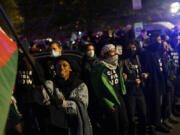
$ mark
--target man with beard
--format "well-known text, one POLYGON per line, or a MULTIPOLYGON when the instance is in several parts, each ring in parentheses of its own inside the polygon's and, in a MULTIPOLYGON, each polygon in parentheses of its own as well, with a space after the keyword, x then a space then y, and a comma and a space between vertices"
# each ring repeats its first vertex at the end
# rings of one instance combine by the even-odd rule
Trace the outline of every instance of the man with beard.
POLYGON ((122 134, 120 135, 127 135, 128 127, 128 121, 125 104, 123 99, 122 96, 126 94, 126 88, 125 88, 123 76, 121 72, 120 68, 118 64, 118 55, 116 55, 115 48, 116 47, 112 44, 107 44, 109 45, 106 45, 102 48, 101 53, 102 59, 99 64, 95 67, 94 68, 92 72, 92 83, 95 96, 97 100, 96 107, 96 112, 98 112, 96 120, 98 121, 100 126, 102 130, 99 134, 107 135, 111 134, 116 135, 122 134))
POLYGON ((143 91, 144 79, 146 79, 148 78, 148 74, 143 72, 141 68, 141 64, 140 61, 139 56, 136 52, 136 47, 135 43, 131 42, 133 43, 129 43, 128 47, 129 53, 129 55, 124 62, 124 71, 127 75, 126 86, 127 90, 127 94, 125 97, 125 99, 129 121, 130 126, 129 135, 133 135, 136 134, 136 119, 135 121, 136 111, 137 113, 137 114, 139 122, 138 127, 138 131, 137 131, 140 135, 144 135, 146 130, 146 126, 147 116, 145 99, 143 91))

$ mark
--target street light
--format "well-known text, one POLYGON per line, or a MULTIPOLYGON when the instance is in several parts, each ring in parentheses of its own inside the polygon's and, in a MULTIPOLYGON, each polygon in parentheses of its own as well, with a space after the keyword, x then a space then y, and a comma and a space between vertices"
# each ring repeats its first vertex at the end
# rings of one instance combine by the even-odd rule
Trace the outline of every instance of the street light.
POLYGON ((179 11, 180 7, 180 3, 179 2, 175 2, 171 4, 170 7, 170 12, 173 14, 175 14, 179 11))

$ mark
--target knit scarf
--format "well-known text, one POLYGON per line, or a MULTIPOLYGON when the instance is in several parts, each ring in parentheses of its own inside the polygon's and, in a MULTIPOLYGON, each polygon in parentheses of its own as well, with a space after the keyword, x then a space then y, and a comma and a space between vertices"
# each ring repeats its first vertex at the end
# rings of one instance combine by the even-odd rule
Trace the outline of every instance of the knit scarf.
POLYGON ((70 74, 70 78, 69 76, 68 80, 64 80, 64 79, 58 76, 55 77, 55 87, 59 88, 59 89, 63 94, 65 97, 66 98, 67 98, 71 95, 69 94, 83 82, 76 77, 75 73, 71 72, 70 74))

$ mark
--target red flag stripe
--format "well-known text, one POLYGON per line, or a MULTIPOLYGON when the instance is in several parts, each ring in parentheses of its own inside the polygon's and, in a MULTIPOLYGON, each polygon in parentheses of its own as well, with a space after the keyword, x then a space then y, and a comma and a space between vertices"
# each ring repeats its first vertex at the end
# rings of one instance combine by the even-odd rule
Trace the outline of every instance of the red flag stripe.
POLYGON ((3 66, 3 65, 7 63, 7 62, 11 57, 14 53, 17 48, 16 43, 9 38, 2 30, 1 28, 0 31, 0 70, 3 66))

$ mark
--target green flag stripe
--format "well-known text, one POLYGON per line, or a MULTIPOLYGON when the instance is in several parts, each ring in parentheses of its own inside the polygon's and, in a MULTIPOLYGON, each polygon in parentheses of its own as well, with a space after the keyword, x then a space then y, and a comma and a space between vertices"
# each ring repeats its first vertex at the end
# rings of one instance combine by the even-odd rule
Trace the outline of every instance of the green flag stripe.
POLYGON ((15 52, 9 60, 0 70, 0 84, 1 82, 0 89, 0 135, 4 134, 3 133, 7 118, 9 109, 10 101, 12 93, 12 91, 14 87, 16 77, 17 69, 18 53, 17 49, 15 52))

